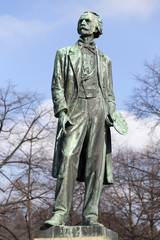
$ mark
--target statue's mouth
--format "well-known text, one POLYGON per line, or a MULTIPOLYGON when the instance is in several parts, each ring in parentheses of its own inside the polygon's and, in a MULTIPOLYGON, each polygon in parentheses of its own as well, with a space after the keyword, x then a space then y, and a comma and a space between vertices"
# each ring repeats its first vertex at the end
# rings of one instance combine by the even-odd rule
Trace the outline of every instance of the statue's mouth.
POLYGON ((80 27, 80 30, 89 30, 85 27, 80 27))

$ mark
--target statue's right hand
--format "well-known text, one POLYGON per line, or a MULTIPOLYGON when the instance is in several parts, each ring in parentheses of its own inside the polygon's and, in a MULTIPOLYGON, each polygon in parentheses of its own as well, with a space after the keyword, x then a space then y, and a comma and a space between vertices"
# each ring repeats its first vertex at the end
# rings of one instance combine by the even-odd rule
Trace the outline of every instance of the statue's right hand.
POLYGON ((67 122, 69 125, 73 125, 72 121, 70 119, 67 114, 63 111, 63 112, 60 113, 59 120, 60 129, 59 133, 57 137, 57 140, 59 138, 61 134, 66 134, 66 126, 67 122))

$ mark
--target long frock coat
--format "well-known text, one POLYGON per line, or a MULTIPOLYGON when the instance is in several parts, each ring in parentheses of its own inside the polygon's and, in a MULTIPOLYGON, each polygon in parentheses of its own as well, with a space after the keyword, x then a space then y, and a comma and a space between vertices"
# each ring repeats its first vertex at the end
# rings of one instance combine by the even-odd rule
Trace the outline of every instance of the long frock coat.
MULTIPOLYGON (((52 97, 54 105, 54 113, 56 117, 59 117, 59 112, 63 110, 66 111, 67 115, 70 116, 74 109, 78 95, 78 80, 81 76, 81 72, 82 60, 81 51, 77 42, 75 45, 68 47, 63 48, 57 51, 55 60, 51 91, 52 91, 52 97)), ((109 57, 105 55, 96 47, 98 78, 99 86, 101 90, 103 98, 104 98, 105 106, 109 114, 111 108, 115 108, 115 100, 113 91, 112 70, 111 65, 111 61, 109 57)), ((105 140, 106 148, 105 168, 104 179, 104 184, 109 184, 113 183, 112 166, 111 141, 110 132, 110 128, 106 124, 106 142, 105 140)), ((61 164, 61 149, 63 138, 63 136, 57 139, 56 140, 54 154, 52 173, 53 177, 57 178, 61 164)), ((85 159, 83 156, 83 149, 85 149, 84 145, 81 153, 78 171, 77 176, 77 180, 84 181, 85 163, 85 159)), ((58 123, 57 132, 57 137, 61 128, 58 123)))

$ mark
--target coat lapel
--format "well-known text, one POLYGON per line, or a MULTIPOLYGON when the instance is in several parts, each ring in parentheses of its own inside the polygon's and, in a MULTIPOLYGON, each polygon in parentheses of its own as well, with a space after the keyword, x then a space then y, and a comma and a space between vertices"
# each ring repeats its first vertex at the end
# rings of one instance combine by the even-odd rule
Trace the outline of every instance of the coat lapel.
POLYGON ((71 62, 72 68, 76 77, 76 79, 78 79, 82 76, 80 76, 81 72, 82 62, 81 52, 78 46, 77 45, 76 43, 75 45, 71 46, 69 52, 69 57, 71 62))
POLYGON ((103 62, 103 56, 101 52, 99 51, 97 47, 96 46, 97 58, 98 72, 98 78, 100 87, 103 92, 103 85, 102 87, 103 83, 102 81, 103 77, 102 78, 103 75, 103 70, 102 72, 103 64, 104 60, 103 62))

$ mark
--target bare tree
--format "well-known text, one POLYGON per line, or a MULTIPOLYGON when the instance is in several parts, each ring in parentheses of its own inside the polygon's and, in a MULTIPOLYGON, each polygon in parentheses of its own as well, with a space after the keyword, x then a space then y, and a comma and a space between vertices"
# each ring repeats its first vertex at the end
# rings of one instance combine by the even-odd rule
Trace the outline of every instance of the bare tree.
MULTIPOLYGON (((18 93, 13 85, 10 84, 6 89, 0 89, 0 159, 0 179, 1 183, 0 190, 1 194, 0 213, 0 239, 32 240, 37 233, 39 227, 47 217, 49 218, 52 212, 54 197, 55 182, 51 176, 51 170, 56 122, 53 116, 52 105, 48 106, 49 103, 42 104, 42 98, 37 94, 29 92, 25 93, 18 93)), ((160 154, 159 143, 150 145, 144 152, 135 152, 125 149, 121 149, 114 157, 114 186, 104 187, 99 208, 100 212, 99 219, 105 226, 118 232, 120 240, 159 240, 160 236, 159 228, 160 222, 160 184, 160 154)), ((160 124, 160 112, 159 108, 160 98, 160 61, 157 57, 152 64, 145 63, 145 76, 136 76, 142 85, 135 90, 128 108, 138 117, 154 117, 155 121, 154 129, 160 124)), ((77 184, 76 187, 69 219, 67 224, 74 225, 81 225, 81 212, 83 201, 84 188, 83 184, 77 184)))
POLYGON ((51 175, 51 171, 52 157, 54 145, 54 138, 56 127, 56 122, 53 116, 52 104, 48 101, 42 103, 43 99, 38 94, 29 92, 24 93, 20 93, 15 90, 15 86, 10 84, 5 88, 0 90, 0 142, 1 146, 0 153, 0 177, 1 185, 0 190, 2 194, 1 198, 0 209, 1 218, 0 219, 0 225, 1 239, 6 239, 7 237, 10 239, 33 239, 33 235, 36 231, 34 219, 38 219, 38 212, 40 212, 42 217, 42 208, 47 214, 47 210, 52 205, 54 194, 53 194, 55 185, 51 175), (18 222, 22 227, 19 229, 13 222, 14 218, 14 223, 18 222), (21 220, 19 220, 19 216, 21 216, 21 220))
POLYGON ((160 59, 159 57, 155 57, 151 64, 150 63, 146 62, 144 66, 144 75, 140 76, 141 75, 135 75, 135 79, 141 84, 133 90, 133 94, 130 98, 129 103, 127 103, 129 110, 130 111, 134 113, 137 117, 154 117, 155 121, 155 127, 160 124, 160 72, 160 59))
POLYGON ((114 185, 109 188, 104 187, 102 197, 100 208, 100 215, 103 223, 108 227, 118 232, 121 239, 144 240, 158 240, 160 236, 159 228, 160 224, 160 219, 159 217, 160 213, 159 208, 160 210, 160 166, 158 162, 160 158, 156 159, 155 156, 160 156, 160 149, 154 149, 153 152, 147 150, 142 153, 134 152, 125 150, 122 154, 122 151, 117 154, 114 159, 115 163, 115 181, 114 185))

